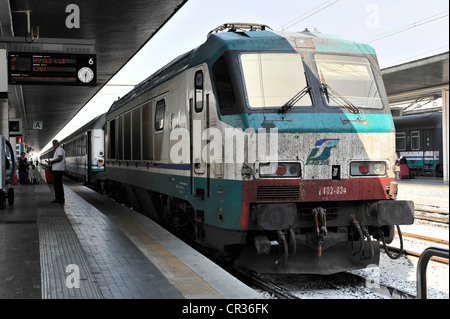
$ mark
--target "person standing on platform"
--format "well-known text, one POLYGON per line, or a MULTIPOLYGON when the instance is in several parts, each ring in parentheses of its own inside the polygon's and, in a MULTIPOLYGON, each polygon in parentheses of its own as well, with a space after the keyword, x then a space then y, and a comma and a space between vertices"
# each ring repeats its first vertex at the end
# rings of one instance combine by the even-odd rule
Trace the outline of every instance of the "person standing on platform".
POLYGON ((28 161, 27 161, 25 152, 22 152, 21 155, 21 159, 20 157, 18 166, 19 174, 19 180, 20 184, 27 184, 29 183, 28 174, 28 161))
POLYGON ((47 160, 47 163, 52 166, 52 170, 54 178, 54 182, 55 200, 51 203, 65 203, 63 183, 63 177, 65 170, 65 152, 63 148, 59 144, 59 140, 54 140, 52 141, 54 152, 53 158, 51 160, 47 160))

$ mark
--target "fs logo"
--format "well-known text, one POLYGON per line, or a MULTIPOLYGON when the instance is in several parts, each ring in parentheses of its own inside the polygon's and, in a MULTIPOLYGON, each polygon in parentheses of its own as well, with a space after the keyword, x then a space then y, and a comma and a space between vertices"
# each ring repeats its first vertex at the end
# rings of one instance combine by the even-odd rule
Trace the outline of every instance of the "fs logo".
POLYGON ((339 142, 339 139, 321 139, 316 142, 314 147, 308 157, 306 161, 306 165, 329 165, 329 160, 331 149, 337 146, 339 142))

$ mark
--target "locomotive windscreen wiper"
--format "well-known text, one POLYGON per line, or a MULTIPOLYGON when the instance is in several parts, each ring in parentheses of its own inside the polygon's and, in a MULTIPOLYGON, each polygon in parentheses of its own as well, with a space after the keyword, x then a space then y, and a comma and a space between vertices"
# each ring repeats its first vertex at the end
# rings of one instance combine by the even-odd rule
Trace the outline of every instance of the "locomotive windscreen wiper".
POLYGON ((281 106, 281 107, 278 111, 278 113, 284 113, 291 108, 301 99, 307 94, 310 93, 311 86, 307 85, 293 97, 291 99, 281 106))
POLYGON ((350 112, 356 114, 360 114, 360 112, 359 108, 352 103, 333 89, 327 84, 326 84, 325 80, 321 71, 320 70, 320 75, 322 87, 322 92, 324 93, 328 103, 330 102, 330 97, 332 101, 333 101, 339 106, 347 108, 350 112))

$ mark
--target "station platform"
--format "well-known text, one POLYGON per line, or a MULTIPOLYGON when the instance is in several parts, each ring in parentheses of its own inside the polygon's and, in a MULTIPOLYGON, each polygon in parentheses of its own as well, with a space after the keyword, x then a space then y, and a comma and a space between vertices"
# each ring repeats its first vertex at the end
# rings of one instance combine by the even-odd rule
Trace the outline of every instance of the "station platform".
POLYGON ((259 299, 264 297, 256 291, 247 286, 148 218, 81 185, 65 180, 65 204, 50 203, 54 198, 52 185, 46 184, 41 174, 35 174, 41 183, 32 185, 14 185, 15 203, 0 212, 0 299, 206 299, 259 299))
POLYGON ((408 199, 414 201, 416 210, 449 214, 449 184, 444 183, 442 178, 424 177, 417 177, 413 179, 397 179, 398 185, 398 199, 408 199))
POLYGON ((449 233, 448 229, 449 219, 449 185, 443 182, 443 178, 423 177, 417 177, 413 179, 398 179, 398 199, 403 200, 412 200, 414 203, 416 221, 413 225, 401 226, 402 231, 447 241, 449 240, 449 233), (418 220, 422 218, 433 220, 439 223, 439 227, 431 227, 426 223, 422 223, 418 220))

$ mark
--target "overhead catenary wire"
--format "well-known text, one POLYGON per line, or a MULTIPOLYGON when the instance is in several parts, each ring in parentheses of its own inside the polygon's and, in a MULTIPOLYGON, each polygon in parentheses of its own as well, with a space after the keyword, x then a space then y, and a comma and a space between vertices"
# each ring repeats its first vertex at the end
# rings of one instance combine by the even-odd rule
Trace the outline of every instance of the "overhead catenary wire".
POLYGON ((326 0, 328 1, 326 1, 310 10, 294 19, 293 19, 282 26, 281 27, 282 30, 289 28, 295 25, 320 12, 334 4, 340 1, 341 0, 335 0, 331 4, 325 5, 328 3, 334 0, 326 0), (321 6, 326 5, 325 8, 321 6), (299 18, 303 18, 299 20, 298 21, 299 18), (316 11, 314 10, 319 9, 316 11), (307 15, 306 17, 304 16, 307 15))
POLYGON ((428 17, 417 21, 407 25, 402 26, 386 32, 365 39, 360 41, 361 42, 365 43, 369 43, 377 41, 397 34, 411 29, 422 25, 427 24, 432 22, 443 18, 448 17, 448 10, 441 12, 428 17))

